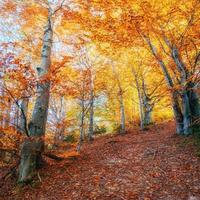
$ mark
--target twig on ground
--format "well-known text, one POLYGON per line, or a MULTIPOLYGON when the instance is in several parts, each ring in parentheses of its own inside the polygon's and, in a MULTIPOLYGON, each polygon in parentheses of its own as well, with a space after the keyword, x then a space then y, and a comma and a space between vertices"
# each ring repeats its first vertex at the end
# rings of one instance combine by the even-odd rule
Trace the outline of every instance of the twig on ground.
POLYGON ((42 182, 42 180, 38 171, 37 175, 40 182, 42 182))
POLYGON ((45 155, 47 157, 55 160, 58 161, 64 160, 64 158, 62 157, 60 157, 50 153, 46 153, 42 154, 45 155))

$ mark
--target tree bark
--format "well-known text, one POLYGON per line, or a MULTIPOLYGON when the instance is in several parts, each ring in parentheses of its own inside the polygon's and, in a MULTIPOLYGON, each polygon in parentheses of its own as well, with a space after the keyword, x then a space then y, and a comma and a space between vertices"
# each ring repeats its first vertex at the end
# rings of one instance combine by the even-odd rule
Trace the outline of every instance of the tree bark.
POLYGON ((120 94, 119 93, 120 108, 120 134, 125 134, 125 112, 124 107, 123 96, 121 88, 119 92, 120 94))
POLYGON ((120 134, 125 134, 126 130, 125 123, 125 112, 123 98, 123 91, 121 85, 120 78, 119 80, 119 75, 116 71, 115 65, 112 63, 111 63, 114 76, 116 78, 118 87, 119 105, 120 103, 120 134))
POLYGON ((84 99, 82 99, 81 102, 81 114, 80 129, 80 134, 79 143, 77 147, 77 151, 80 152, 83 141, 84 131, 84 124, 85 114, 85 110, 84 99))
POLYGON ((200 128, 200 127, 199 123, 196 123, 200 116, 200 111, 199 98, 195 90, 194 89, 195 84, 190 81, 189 78, 191 77, 191 73, 187 70, 181 58, 178 50, 176 46, 175 45, 171 48, 172 52, 172 57, 176 65, 177 69, 180 73, 181 77, 181 85, 183 89, 182 93, 182 97, 183 117, 183 121, 184 131, 184 135, 188 135, 199 130, 200 128))
POLYGON ((29 100, 30 99, 26 98, 21 101, 21 106, 20 104, 21 109, 19 123, 19 129, 20 129, 19 131, 23 133, 27 132, 26 131, 26 127, 27 129, 26 125, 27 121, 28 107, 29 100))
POLYGON ((199 133, 200 131, 200 108, 199 97, 194 87, 194 84, 192 84, 192 87, 190 91, 188 91, 189 95, 187 96, 189 96, 189 100, 191 112, 192 123, 193 133, 199 133))
POLYGON ((94 90, 93 75, 91 70, 90 85, 90 107, 89 122, 89 128, 88 137, 89 141, 92 141, 93 139, 94 119, 94 90))
POLYGON ((144 93, 143 101, 143 105, 144 117, 143 122, 144 120, 144 126, 148 126, 151 122, 152 124, 152 111, 153 107, 150 102, 150 98, 145 94, 144 93))
POLYGON ((191 120, 191 115, 190 106, 187 89, 187 81, 188 75, 189 75, 187 70, 185 66, 181 60, 178 49, 177 48, 174 44, 171 48, 172 59, 173 59, 176 65, 177 70, 180 72, 180 77, 181 75, 180 81, 181 79, 181 85, 183 89, 181 96, 182 100, 183 118, 183 133, 184 135, 188 135, 192 133, 191 120))
MULTIPOLYGON (((58 105, 59 109, 55 108, 54 110, 52 106, 52 110, 55 114, 56 122, 56 129, 54 137, 54 146, 58 146, 60 141, 62 141, 64 136, 65 128, 65 116, 66 112, 64 104, 65 104, 65 100, 63 95, 61 98, 60 96, 60 105, 58 105)), ((56 104, 55 107, 57 106, 56 104)))
POLYGON ((176 133, 179 135, 183 134, 184 130, 183 132, 183 115, 179 104, 179 100, 178 96, 177 91, 172 91, 172 95, 171 93, 172 99, 172 106, 175 120, 176 124, 176 133))
POLYGON ((152 53, 156 59, 162 70, 167 84, 169 88, 173 90, 171 94, 172 104, 173 111, 176 124, 176 133, 178 134, 182 134, 184 133, 183 124, 183 115, 179 104, 179 100, 177 91, 174 91, 174 84, 172 79, 169 73, 165 64, 162 60, 157 54, 155 46, 153 46, 153 45, 148 37, 145 37, 145 39, 150 48, 152 53))
POLYGON ((183 112, 183 126, 184 132, 183 132, 185 136, 192 134, 191 118, 191 113, 189 101, 188 95, 186 91, 185 90, 182 96, 183 112))
POLYGON ((144 123, 143 121, 144 126, 148 126, 152 121, 152 112, 154 104, 151 101, 151 99, 147 92, 147 87, 146 87, 144 78, 142 75, 142 89, 143 93, 142 91, 143 99, 142 97, 143 102, 142 100, 143 104, 143 113, 144 111, 143 115, 144 117, 143 119, 144 123))
POLYGON ((136 73, 134 68, 132 66, 132 72, 135 80, 137 93, 138 95, 139 104, 139 108, 140 124, 140 129, 142 130, 144 129, 144 125, 143 120, 144 119, 143 112, 143 103, 141 89, 137 74, 136 73))
POLYGON ((45 75, 47 75, 49 71, 51 64, 51 53, 53 34, 50 9, 49 11, 47 25, 44 34, 42 52, 41 59, 41 66, 37 68, 37 71, 39 79, 37 87, 37 95, 35 105, 33 110, 31 122, 29 124, 29 133, 30 137, 23 143, 21 151, 21 158, 19 170, 19 175, 18 182, 27 182, 33 179, 34 173, 37 168, 41 166, 42 157, 42 153, 44 149, 44 138, 47 118, 49 99, 50 81, 45 79, 45 75))
POLYGON ((5 93, 4 89, 5 85, 3 77, 4 77, 5 73, 5 68, 4 64, 1 70, 0 68, 0 125, 2 129, 3 127, 4 123, 4 119, 5 105, 4 107, 5 103, 5 93))

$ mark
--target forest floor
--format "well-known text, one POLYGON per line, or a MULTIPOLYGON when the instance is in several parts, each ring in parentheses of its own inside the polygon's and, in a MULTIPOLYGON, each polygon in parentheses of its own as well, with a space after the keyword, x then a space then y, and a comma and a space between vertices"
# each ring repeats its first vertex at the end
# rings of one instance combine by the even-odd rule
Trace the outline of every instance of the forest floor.
POLYGON ((124 136, 115 135, 113 136, 106 136, 98 138, 90 144, 84 144, 82 149, 80 155, 72 159, 66 159, 62 161, 49 161, 45 168, 39 171, 38 177, 34 183, 23 188, 15 185, 14 182, 8 179, 0 190, 0 199, 11 200, 25 199, 34 200, 122 200, 196 200, 200 199, 200 159, 192 137, 183 138, 174 134, 174 124, 171 122, 152 126, 148 131, 142 132, 138 130, 130 131, 124 136))

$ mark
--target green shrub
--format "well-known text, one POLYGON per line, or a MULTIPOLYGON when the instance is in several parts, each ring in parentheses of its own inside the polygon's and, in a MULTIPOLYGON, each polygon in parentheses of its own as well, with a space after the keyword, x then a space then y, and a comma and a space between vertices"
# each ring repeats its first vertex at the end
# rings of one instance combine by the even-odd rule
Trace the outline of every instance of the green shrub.
POLYGON ((97 135, 103 134, 106 133, 106 127, 104 126, 98 126, 96 125, 94 130, 94 134, 97 135))
POLYGON ((118 124, 114 124, 113 127, 113 132, 118 133, 120 133, 121 127, 122 126, 118 124))
POLYGON ((76 139, 74 135, 68 135, 64 137, 63 141, 64 141, 68 143, 75 143, 76 141, 76 139))

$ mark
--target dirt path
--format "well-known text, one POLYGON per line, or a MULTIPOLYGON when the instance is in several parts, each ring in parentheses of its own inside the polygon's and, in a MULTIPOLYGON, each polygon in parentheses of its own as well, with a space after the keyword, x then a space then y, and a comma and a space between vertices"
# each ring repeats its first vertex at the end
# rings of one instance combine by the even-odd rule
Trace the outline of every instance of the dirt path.
POLYGON ((89 145, 87 144, 83 147, 81 155, 75 160, 49 163, 47 167, 40 172, 41 181, 32 186, 28 186, 23 189, 15 188, 6 192, 4 196, 6 200, 13 199, 56 200, 61 200, 65 199, 74 200, 156 200, 196 200, 200 199, 200 160, 195 154, 194 149, 190 143, 192 138, 182 138, 174 135, 174 126, 172 122, 164 125, 159 125, 143 133, 137 131, 131 132, 124 136, 104 137, 98 139, 89 145))

